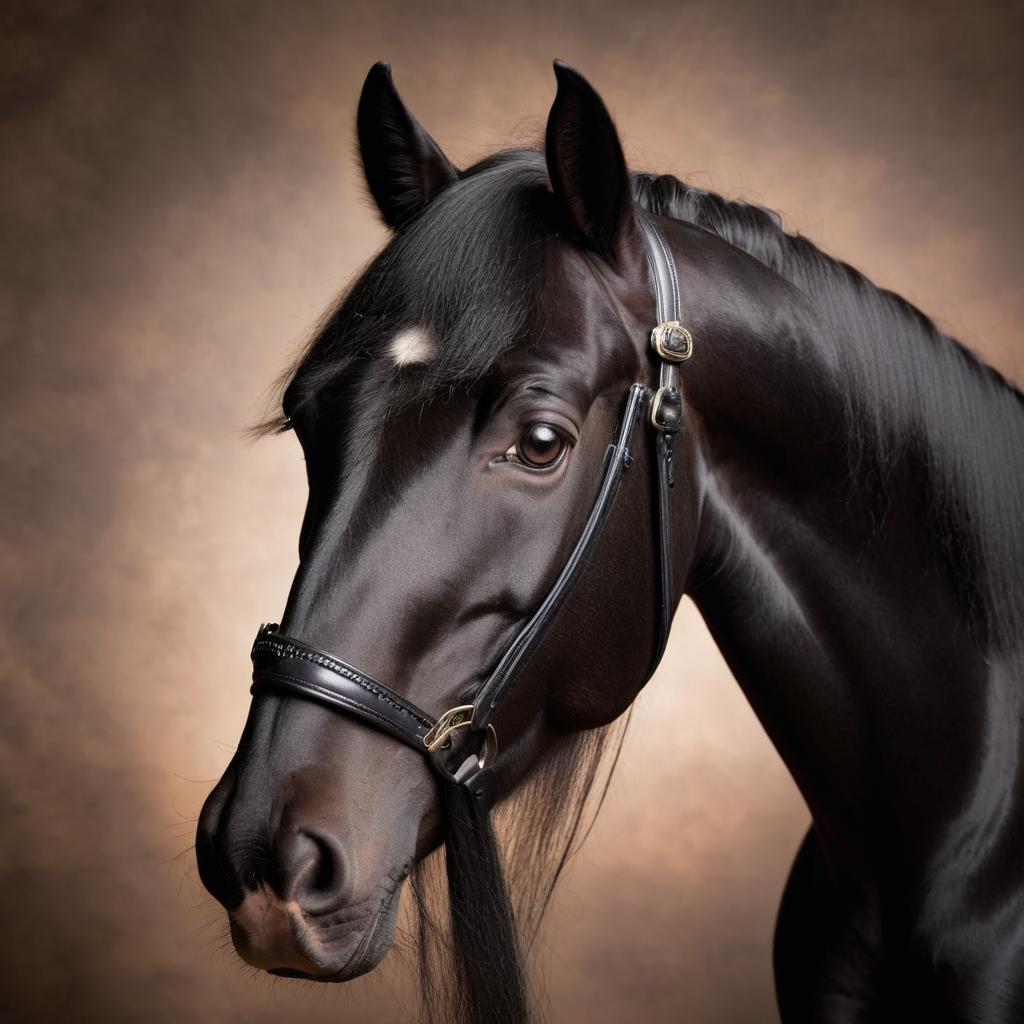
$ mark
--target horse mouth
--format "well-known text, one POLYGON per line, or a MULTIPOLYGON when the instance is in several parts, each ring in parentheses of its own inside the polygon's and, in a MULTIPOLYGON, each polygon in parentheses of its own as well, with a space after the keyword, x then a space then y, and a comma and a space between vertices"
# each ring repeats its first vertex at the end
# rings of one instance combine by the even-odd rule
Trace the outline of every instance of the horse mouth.
POLYGON ((379 965, 392 945, 396 929, 399 900, 404 881, 404 876, 380 902, 369 920, 351 954, 336 942, 327 942, 322 936, 323 927, 312 926, 289 910, 275 907, 275 912, 285 916, 278 928, 278 935, 262 942, 255 942, 233 913, 230 919, 232 938, 237 952, 242 959, 274 976, 331 983, 346 982, 369 972, 379 965), (345 957, 339 967, 337 958, 345 957))

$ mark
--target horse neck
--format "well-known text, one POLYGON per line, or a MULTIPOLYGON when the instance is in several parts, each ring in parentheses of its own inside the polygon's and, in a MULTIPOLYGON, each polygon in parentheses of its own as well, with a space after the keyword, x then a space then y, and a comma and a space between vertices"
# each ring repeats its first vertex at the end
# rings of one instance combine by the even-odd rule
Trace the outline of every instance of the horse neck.
MULTIPOLYGON (((820 832, 839 861, 893 863, 892 849, 901 850, 900 863, 918 874, 953 830, 984 855, 1009 813, 1021 766, 1021 651, 999 639, 983 622, 991 587, 963 584, 981 571, 964 545, 968 523, 978 521, 977 509, 936 501, 935 447, 914 445, 933 430, 918 396, 918 420, 898 424, 902 438, 881 463, 855 410, 868 393, 852 396, 843 389, 866 384, 847 364, 852 345, 892 350, 893 338, 860 334, 857 325, 837 329, 831 310, 828 324, 796 297, 775 294, 770 319, 785 328, 748 330, 719 340, 734 351, 702 372, 695 369, 689 395, 700 440, 696 457, 702 494, 698 547, 688 587, 731 669, 804 794, 820 832)), ((886 381, 893 408, 912 409, 921 374, 886 381)), ((965 407, 985 398, 964 379, 965 407)), ((964 497, 988 501, 973 482, 963 480, 964 497)), ((1020 479, 1009 503, 1024 501, 1020 479)))

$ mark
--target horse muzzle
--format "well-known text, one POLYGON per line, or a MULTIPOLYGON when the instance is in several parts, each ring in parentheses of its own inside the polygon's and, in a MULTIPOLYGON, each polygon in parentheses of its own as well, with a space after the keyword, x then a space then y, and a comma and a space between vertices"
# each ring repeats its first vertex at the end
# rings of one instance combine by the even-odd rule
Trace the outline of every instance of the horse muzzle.
POLYGON ((247 894, 240 905, 229 913, 230 931, 235 948, 241 958, 253 966, 275 975, 327 982, 345 982, 374 969, 385 956, 393 941, 403 878, 395 883, 391 892, 363 904, 320 913, 304 911, 295 900, 284 900, 266 886, 247 894))

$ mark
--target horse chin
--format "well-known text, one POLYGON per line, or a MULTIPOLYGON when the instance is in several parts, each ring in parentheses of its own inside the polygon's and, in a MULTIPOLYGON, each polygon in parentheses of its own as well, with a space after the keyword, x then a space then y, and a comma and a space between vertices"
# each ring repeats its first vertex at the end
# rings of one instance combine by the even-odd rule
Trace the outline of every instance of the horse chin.
POLYGON ((369 972, 381 963, 394 941, 402 882, 380 902, 369 922, 364 916, 352 922, 353 928, 346 928, 344 918, 352 913, 344 910, 325 916, 325 921, 310 925, 293 902, 285 902, 266 889, 248 895, 242 905, 230 914, 230 931, 236 951, 245 962, 275 976, 334 983, 346 982, 369 972))
POLYGON ((379 965, 393 944, 396 930, 399 897, 402 886, 398 885, 391 896, 384 900, 374 920, 366 932, 363 940, 353 957, 339 973, 323 980, 337 982, 351 980, 371 971, 379 965))

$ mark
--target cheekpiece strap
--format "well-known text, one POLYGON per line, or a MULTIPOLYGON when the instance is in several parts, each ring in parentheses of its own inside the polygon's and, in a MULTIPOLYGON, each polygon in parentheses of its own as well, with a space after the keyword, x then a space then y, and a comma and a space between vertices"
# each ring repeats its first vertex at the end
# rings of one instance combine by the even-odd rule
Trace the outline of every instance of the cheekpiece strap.
POLYGON ((652 427, 665 434, 675 434, 681 429, 683 406, 679 382, 678 364, 690 358, 693 351, 693 336, 681 322, 681 304, 678 280, 674 259, 660 231, 648 217, 641 215, 639 221, 645 240, 645 248, 655 287, 657 325, 651 330, 650 341, 653 350, 659 361, 659 386, 652 401, 650 416, 652 427))

